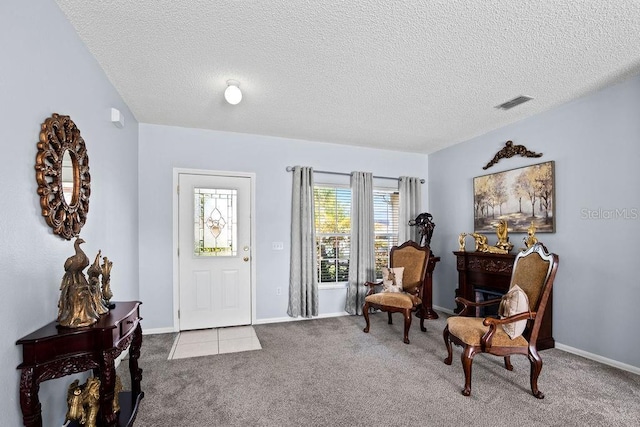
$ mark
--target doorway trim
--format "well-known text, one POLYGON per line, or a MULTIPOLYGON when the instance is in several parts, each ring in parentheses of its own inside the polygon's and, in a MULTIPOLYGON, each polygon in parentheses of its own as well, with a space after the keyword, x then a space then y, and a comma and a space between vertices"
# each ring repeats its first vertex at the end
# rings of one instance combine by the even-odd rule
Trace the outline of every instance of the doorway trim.
POLYGON ((172 239, 173 261, 173 328, 174 332, 180 332, 178 314, 179 306, 179 292, 180 278, 178 250, 179 238, 179 200, 178 196, 179 174, 202 175, 236 177, 250 178, 250 189, 251 193, 250 198, 251 203, 250 220, 250 229, 251 288, 251 324, 254 324, 256 317, 256 242, 255 237, 256 233, 255 218, 255 184, 256 174, 247 172, 209 170, 181 168, 173 168, 172 198, 173 216, 172 220, 173 224, 173 235, 172 239))

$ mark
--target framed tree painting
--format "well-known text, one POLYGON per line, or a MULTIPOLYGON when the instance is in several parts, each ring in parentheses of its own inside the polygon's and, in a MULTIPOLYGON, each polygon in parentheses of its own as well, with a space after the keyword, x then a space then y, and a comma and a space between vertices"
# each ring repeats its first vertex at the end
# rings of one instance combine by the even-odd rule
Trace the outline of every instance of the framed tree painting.
POLYGON ((526 232, 532 222, 537 229, 536 233, 555 232, 555 186, 554 161, 524 167, 476 177, 473 180, 474 202, 474 232, 494 232, 499 221, 503 219, 507 221, 510 232, 526 232))

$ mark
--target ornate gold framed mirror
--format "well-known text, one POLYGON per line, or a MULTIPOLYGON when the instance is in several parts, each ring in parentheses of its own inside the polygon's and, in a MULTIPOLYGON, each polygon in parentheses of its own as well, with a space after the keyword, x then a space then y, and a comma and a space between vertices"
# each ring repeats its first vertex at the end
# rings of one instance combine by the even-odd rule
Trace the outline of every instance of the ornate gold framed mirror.
POLYGON ((52 227, 54 233, 68 240, 78 235, 85 222, 89 206, 90 184, 89 161, 85 144, 75 123, 67 116, 54 113, 51 117, 47 118, 41 126, 35 168, 42 213, 48 225, 52 227))

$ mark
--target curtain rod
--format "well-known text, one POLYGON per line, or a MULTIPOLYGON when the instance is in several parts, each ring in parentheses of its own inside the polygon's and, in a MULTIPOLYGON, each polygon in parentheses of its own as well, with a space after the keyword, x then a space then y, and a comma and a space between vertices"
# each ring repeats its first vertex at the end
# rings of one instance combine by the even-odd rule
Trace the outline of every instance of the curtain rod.
MULTIPOLYGON (((314 173, 318 173, 334 175, 350 176, 352 174, 348 173, 340 172, 326 171, 318 170, 314 170, 314 173)), ((399 181, 399 178, 380 176, 375 176, 374 174, 373 178, 382 179, 394 180, 399 181)), ((293 166, 287 166, 286 169, 287 172, 291 172, 293 170, 293 166)), ((422 179, 420 181, 423 185, 425 181, 426 180, 422 179)))

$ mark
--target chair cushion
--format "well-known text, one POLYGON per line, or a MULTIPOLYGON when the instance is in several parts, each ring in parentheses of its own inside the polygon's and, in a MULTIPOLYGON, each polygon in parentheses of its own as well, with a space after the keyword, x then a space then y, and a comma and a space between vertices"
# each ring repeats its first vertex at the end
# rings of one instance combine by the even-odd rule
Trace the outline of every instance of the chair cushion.
MULTIPOLYGON (((483 318, 468 317, 460 316, 453 316, 446 319, 450 334, 456 336, 467 345, 476 346, 480 346, 480 341, 482 337, 490 328, 483 325, 483 318)), ((512 340, 502 328, 496 328, 492 341, 492 347, 524 347, 528 346, 527 340, 521 335, 512 340)))
POLYGON ((403 292, 398 293, 396 292, 383 292, 366 296, 365 301, 371 304, 382 305, 405 309, 411 309, 415 306, 421 303, 420 298, 403 292))
MULTIPOLYGON (((499 307, 498 314, 501 318, 503 318, 530 311, 529 308, 529 301, 527 295, 518 285, 514 285, 510 289, 503 297, 499 307)), ((509 337, 513 339, 521 335, 524 331, 527 325, 527 319, 519 320, 519 321, 507 324, 503 324, 502 327, 509 337)))
POLYGON ((383 277, 382 279, 383 283, 383 292, 403 292, 403 279, 404 267, 397 267, 393 268, 383 267, 382 269, 383 277))
POLYGON ((422 285, 422 281, 424 278, 422 275, 423 267, 427 261, 426 258, 429 252, 425 252, 423 247, 419 249, 412 247, 406 247, 406 248, 393 251, 390 255, 390 263, 391 267, 397 267, 404 266, 405 270, 403 274, 403 289, 405 292, 414 293, 415 289, 422 285))
POLYGON ((539 254, 534 252, 524 257, 520 258, 514 266, 511 284, 518 284, 521 289, 527 294, 530 305, 534 311, 537 306, 546 280, 550 272, 550 262, 541 258, 539 254))

